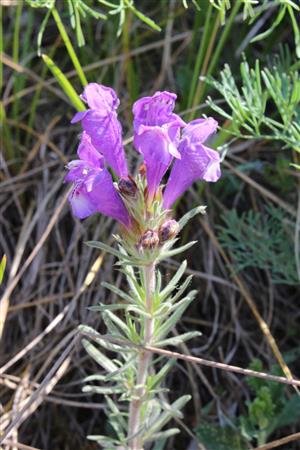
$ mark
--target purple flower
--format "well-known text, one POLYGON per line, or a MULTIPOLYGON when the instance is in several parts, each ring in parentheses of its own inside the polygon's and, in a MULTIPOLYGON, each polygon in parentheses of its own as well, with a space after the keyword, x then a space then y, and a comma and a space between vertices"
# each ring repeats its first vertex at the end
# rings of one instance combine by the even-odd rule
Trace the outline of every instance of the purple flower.
POLYGON ((144 97, 135 102, 133 106, 134 122, 134 144, 136 148, 144 157, 144 161, 146 166, 146 170, 149 198, 152 199, 157 189, 173 158, 180 158, 181 156, 177 149, 181 127, 185 126, 185 122, 177 115, 172 112, 175 105, 176 95, 165 91, 166 92, 157 92, 151 97, 144 97))
POLYGON ((89 136, 84 131, 78 150, 78 155, 80 159, 72 161, 67 165, 69 172, 65 177, 65 181, 73 183, 73 188, 69 198, 74 215, 82 219, 87 217, 94 213, 99 212, 103 214, 114 218, 128 227, 130 223, 130 219, 127 211, 117 191, 114 186, 112 178, 108 170, 104 168, 104 158, 94 147, 89 136))
POLYGON ((177 198, 183 194, 192 184, 195 180, 200 179, 211 182, 217 181, 221 175, 220 166, 220 157, 217 151, 211 149, 203 145, 210 135, 216 131, 217 127, 217 122, 212 118, 206 119, 197 119, 189 123, 184 130, 182 139, 179 146, 179 150, 182 158, 176 160, 173 166, 163 195, 165 208, 170 208, 177 198))
POLYGON ((93 145, 104 157, 109 166, 113 169, 118 176, 125 177, 128 175, 128 171, 122 141, 122 128, 120 123, 117 118, 116 110, 119 104, 119 100, 114 90, 108 87, 95 83, 90 83, 85 88, 81 97, 89 106, 88 110, 82 112, 78 112, 73 118, 71 123, 75 123, 81 120, 83 128, 90 137, 93 145))

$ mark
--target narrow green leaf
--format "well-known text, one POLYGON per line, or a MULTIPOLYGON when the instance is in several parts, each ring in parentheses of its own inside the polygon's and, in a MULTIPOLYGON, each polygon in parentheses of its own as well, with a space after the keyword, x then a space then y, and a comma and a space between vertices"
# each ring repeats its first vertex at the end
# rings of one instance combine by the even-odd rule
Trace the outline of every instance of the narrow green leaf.
POLYGON ((121 261, 125 260, 129 260, 129 257, 128 257, 124 254, 108 245, 103 243, 104 242, 96 241, 86 241, 88 242, 84 242, 89 246, 95 248, 100 249, 106 252, 115 256, 121 260, 121 261))
POLYGON ((272 23, 271 27, 266 30, 267 31, 261 33, 257 35, 253 38, 251 39, 250 43, 253 43, 258 41, 264 39, 270 35, 274 30, 280 24, 284 17, 286 12, 286 6, 284 6, 284 7, 280 9, 278 14, 275 20, 272 21, 272 23))
POLYGON ((182 418, 183 416, 180 411, 191 398, 191 395, 185 395, 176 400, 175 402, 170 405, 163 402, 160 403, 164 408, 164 412, 157 418, 155 416, 155 421, 151 427, 147 431, 144 435, 145 440, 151 439, 154 433, 159 432, 168 421, 175 417, 182 418))
POLYGON ((48 9, 48 10, 44 18, 39 30, 37 40, 37 50, 38 56, 41 56, 41 48, 43 36, 44 32, 48 22, 49 18, 51 14, 51 9, 48 9))
POLYGON ((136 355, 135 354, 130 358, 128 358, 128 360, 118 368, 118 370, 107 375, 106 374, 105 380, 106 382, 115 379, 119 379, 121 374, 125 372, 128 368, 132 367, 135 359, 136 359, 136 355))
POLYGON ((187 308, 194 298, 195 297, 187 297, 186 301, 181 304, 181 305, 177 307, 175 311, 168 320, 166 320, 163 324, 159 325, 157 332, 155 334, 155 338, 154 342, 156 343, 159 339, 165 337, 174 327, 181 317, 184 312, 187 308))
POLYGON ((300 165, 292 163, 290 163, 290 166, 294 167, 299 170, 300 170, 300 165))
POLYGON ((3 254, 2 260, 1 258, 0 269, 0 285, 1 285, 3 278, 6 266, 7 259, 5 254, 4 256, 3 254))
POLYGON ((206 206, 201 206, 203 205, 196 207, 184 215, 179 221, 180 230, 196 215, 201 214, 205 214, 206 212, 206 206))
POLYGON ((161 260, 172 257, 183 252, 187 250, 195 244, 198 242, 196 241, 192 241, 184 245, 173 250, 168 251, 164 253, 160 256, 159 260, 161 260))
POLYGON ((79 111, 85 111, 85 106, 73 87, 69 81, 59 68, 56 65, 51 58, 44 54, 42 54, 42 58, 49 69, 57 80, 64 92, 68 97, 75 108, 79 111))
MULTIPOLYGON (((85 87, 88 83, 85 75, 81 65, 74 49, 71 41, 68 35, 65 27, 56 8, 54 6, 51 11, 61 36, 64 42, 75 69, 78 75, 83 87, 85 87)), ((80 29, 80 19, 76 31, 80 29)), ((79 39, 77 40, 84 44, 84 39, 82 34, 83 41, 79 39)), ((76 7, 75 10, 76 12, 76 7)))
POLYGON ((92 344, 87 340, 83 338, 82 343, 83 345, 88 354, 101 366, 106 370, 109 372, 112 372, 118 370, 118 367, 92 344))
POLYGON ((187 267, 187 262, 188 261, 184 260, 171 280, 165 288, 161 291, 159 295, 160 297, 160 301, 164 301, 177 286, 177 284, 180 280, 184 274, 187 267))
POLYGON ((196 296, 198 292, 197 290, 193 290, 189 292, 188 295, 176 303, 172 304, 172 305, 169 310, 171 312, 175 310, 179 307, 186 302, 187 302, 191 299, 194 299, 196 296))
POLYGON ((123 392, 123 390, 122 388, 117 386, 113 387, 103 387, 88 385, 87 385, 82 388, 82 392, 89 393, 100 394, 104 395, 113 394, 119 394, 123 392))
POLYGON ((117 441, 107 436, 101 435, 89 435, 88 434, 87 439, 94 441, 95 441, 100 444, 105 448, 109 448, 111 450, 115 448, 115 446, 119 444, 119 441, 117 441))
POLYGON ((102 282, 101 285, 106 288, 108 289, 123 299, 130 304, 135 304, 138 302, 141 306, 142 302, 140 302, 139 298, 136 298, 136 301, 126 293, 120 289, 115 286, 111 284, 106 282, 102 282))
POLYGON ((80 325, 78 328, 80 332, 84 335, 88 337, 105 349, 116 352, 121 352, 132 351, 132 347, 127 346, 128 342, 120 336, 108 335, 102 335, 94 330, 94 329, 88 326, 84 325, 80 325), (122 346, 121 346, 112 342, 116 338, 121 341, 122 346))
POLYGON ((121 413, 117 406, 114 402, 110 397, 106 396, 105 398, 114 418, 115 418, 119 421, 118 422, 123 430, 127 430, 127 422, 124 418, 123 416, 126 415, 124 416, 128 415, 125 413, 121 413))
POLYGON ((152 437, 147 440, 154 441, 156 441, 162 439, 166 439, 176 434, 180 433, 180 430, 177 428, 170 428, 168 430, 156 433, 151 436, 152 437))
POLYGON ((95 374, 93 375, 91 375, 84 378, 83 381, 84 383, 88 383, 94 381, 99 381, 103 382, 105 378, 105 375, 95 374))
POLYGON ((139 19, 144 22, 148 25, 155 30, 160 32, 161 30, 161 29, 153 20, 146 16, 138 10, 132 5, 131 4, 130 8, 139 19))
POLYGON ((124 303, 120 304, 104 304, 94 305, 88 308, 91 311, 98 312, 102 312, 107 310, 111 310, 112 311, 117 310, 124 309, 128 307, 128 305, 124 303))
POLYGON ((180 335, 160 341, 156 342, 155 345, 160 348, 162 347, 171 346, 176 346, 186 341, 202 335, 202 333, 197 331, 193 331, 191 332, 187 332, 180 335))
POLYGON ((111 311, 107 310, 103 312, 103 316, 104 320, 108 318, 116 325, 119 330, 120 330, 127 336, 129 335, 130 331, 127 325, 119 318, 113 313, 111 311))
POLYGON ((191 282, 193 275, 190 275, 179 288, 175 296, 170 299, 169 298, 170 303, 175 304, 177 301, 182 295, 188 287, 191 282))
POLYGON ((171 368, 176 364, 176 360, 174 359, 169 359, 163 366, 160 370, 159 372, 152 376, 150 375, 148 378, 148 386, 149 390, 151 390, 158 386, 165 377, 171 368))

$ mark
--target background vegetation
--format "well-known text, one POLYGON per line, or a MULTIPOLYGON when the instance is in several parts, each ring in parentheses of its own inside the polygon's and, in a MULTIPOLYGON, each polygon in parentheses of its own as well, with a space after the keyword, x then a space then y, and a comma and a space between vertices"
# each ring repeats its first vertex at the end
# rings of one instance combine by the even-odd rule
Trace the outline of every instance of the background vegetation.
MULTIPOLYGON (((120 113, 131 166, 135 171, 139 163, 135 150, 131 148, 131 105, 139 97, 160 90, 175 91, 178 96, 178 111, 186 121, 204 114, 218 118, 220 130, 212 145, 224 155, 222 179, 215 185, 198 183, 177 205, 178 216, 199 204, 207 204, 207 216, 192 220, 181 237, 182 245, 193 238, 199 243, 188 252, 188 267, 199 295, 187 312, 178 331, 201 330, 203 335, 180 349, 182 353, 290 377, 299 374, 300 327, 299 290, 300 263, 299 242, 300 210, 299 182, 300 120, 300 6, 297 0, 77 0, 0 0, 0 87, 2 91, 1 114, 0 195, 0 259, 4 253, 8 261, 1 288, 0 320, 1 350, 0 387, 0 431, 13 430, 2 449, 28 448, 46 450, 92 449, 98 446, 86 440, 86 435, 110 430, 103 409, 103 396, 82 392, 82 380, 99 369, 82 348, 77 332, 80 322, 102 330, 101 317, 87 308, 101 301, 109 303, 116 301, 115 295, 100 287, 103 280, 119 286, 122 282, 111 256, 97 253, 83 243, 88 240, 112 241, 114 226, 110 220, 99 216, 81 222, 73 218, 66 202, 67 190, 63 184, 64 166, 75 155, 80 128, 70 125, 71 117, 84 106, 78 96, 86 82, 94 81, 114 87, 122 100, 120 113)), ((216 369, 206 368, 187 362, 176 362, 167 378, 171 401, 183 394, 192 394, 193 399, 185 409, 185 420, 176 424, 183 429, 180 437, 160 443, 156 449, 187 449, 228 450, 254 448, 273 448, 275 439, 288 438, 281 448, 299 449, 300 399, 295 389, 264 381, 257 381, 216 369)), ((171 278, 179 264, 179 259, 169 259, 164 269, 165 280, 171 278)))

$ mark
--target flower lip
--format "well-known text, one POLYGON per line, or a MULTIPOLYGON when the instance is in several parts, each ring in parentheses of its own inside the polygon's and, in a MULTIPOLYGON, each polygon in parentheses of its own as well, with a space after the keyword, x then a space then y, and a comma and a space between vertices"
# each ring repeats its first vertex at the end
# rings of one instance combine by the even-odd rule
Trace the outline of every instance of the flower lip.
POLYGON ((65 182, 71 182, 73 186, 69 199, 72 209, 74 215, 81 219, 83 219, 94 213, 99 212, 105 215, 113 217, 127 227, 129 227, 131 222, 129 215, 121 198, 113 183, 112 177, 109 172, 104 166, 104 158, 94 147, 88 134, 84 132, 81 137, 81 141, 77 152, 80 159, 69 162, 67 168, 69 171, 65 178, 65 182))
POLYGON ((118 98, 115 92, 112 88, 102 85, 95 83, 89 83, 84 89, 84 91, 81 97, 84 102, 88 104, 89 108, 96 110, 104 115, 106 115, 112 111, 117 109, 120 103, 118 98))
POLYGON ((144 97, 136 101, 133 106, 134 122, 134 128, 137 133, 139 125, 144 125, 153 126, 158 125, 160 126, 166 123, 176 122, 176 126, 184 126, 185 124, 183 120, 173 112, 175 106, 176 94, 165 91, 162 92, 158 91, 151 97, 144 97))
POLYGON ((216 131, 217 127, 217 122, 211 117, 206 119, 197 119, 189 123, 184 130, 182 140, 180 141, 179 150, 181 154, 181 160, 177 159, 173 166, 163 195, 164 199, 164 208, 169 209, 176 200, 179 197, 191 186, 194 181, 201 179, 210 182, 214 182, 218 180, 221 175, 220 162, 220 154, 216 151, 202 144, 210 135, 216 131))
POLYGON ((182 139, 188 139, 191 144, 195 144, 204 143, 210 136, 216 132, 218 125, 217 121, 211 117, 204 119, 205 118, 196 119, 187 124, 183 130, 183 134, 182 139))

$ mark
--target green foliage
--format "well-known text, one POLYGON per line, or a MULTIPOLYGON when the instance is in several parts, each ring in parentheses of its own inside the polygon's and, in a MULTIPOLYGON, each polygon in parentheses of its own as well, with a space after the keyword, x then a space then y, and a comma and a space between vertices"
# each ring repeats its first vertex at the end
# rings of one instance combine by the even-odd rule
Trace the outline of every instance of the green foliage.
MULTIPOLYGON (((278 7, 278 11, 277 15, 273 21, 272 25, 268 29, 254 37, 251 42, 259 41, 266 38, 271 35, 280 24, 287 15, 291 22, 291 28, 293 29, 296 54, 299 59, 300 55, 300 33, 298 24, 299 22, 299 16, 300 6, 295 1, 291 0, 274 0, 274 5, 278 7)), ((255 20, 263 12, 269 7, 270 7, 269 0, 265 0, 264 3, 258 12, 254 15, 252 20, 255 20)))
POLYGON ((248 20, 250 25, 251 24, 256 21, 269 8, 274 7, 277 13, 272 22, 271 26, 261 33, 257 34, 251 41, 253 43, 265 39, 273 33, 287 16, 290 21, 290 26, 293 31, 296 54, 299 59, 300 57, 300 41, 299 18, 300 7, 299 2, 295 2, 294 0, 240 0, 232 1, 234 0, 209 0, 211 5, 219 12, 221 23, 225 25, 227 12, 232 9, 236 2, 240 2, 243 6, 243 19, 248 20))
POLYGON ((86 109, 84 104, 69 81, 60 69, 56 65, 53 60, 46 55, 42 55, 42 57, 49 70, 51 71, 53 75, 57 80, 63 91, 66 94, 77 111, 83 111, 86 109))
MULTIPOLYGON (((286 387, 284 385, 259 378, 249 377, 247 381, 254 394, 254 398, 250 401, 246 401, 247 413, 239 416, 231 427, 227 426, 223 427, 205 422, 198 426, 195 431, 200 443, 204 445, 207 450, 245 450, 249 448, 248 443, 262 445, 266 443, 268 438, 275 430, 285 426, 297 423, 300 416, 300 399, 296 394, 287 399, 285 392, 286 387)), ((250 366, 251 370, 263 371, 263 366, 261 360, 255 359, 250 366)), ((271 373, 275 375, 281 374, 280 370, 278 366, 273 366, 271 373)))
MULTIPOLYGON (((226 20, 226 15, 228 11, 232 8, 235 2, 230 0, 209 0, 212 6, 219 11, 220 19, 222 24, 225 24, 226 20)), ((255 13, 254 12, 253 6, 255 6, 258 4, 258 0, 235 0, 243 5, 243 16, 244 20, 249 17, 253 17, 255 13)))
POLYGON ((298 71, 284 72, 279 64, 273 64, 271 68, 266 67, 262 70, 257 59, 255 67, 251 68, 246 60, 240 64, 241 88, 237 86, 236 79, 232 73, 230 66, 226 64, 220 75, 222 80, 218 81, 212 78, 207 78, 207 82, 219 92, 227 104, 227 110, 218 105, 209 97, 207 102, 212 109, 231 122, 229 127, 223 130, 234 137, 245 139, 264 139, 281 141, 287 146, 300 152, 299 138, 300 134, 299 123, 300 79, 298 71))
MULTIPOLYGON (((96 19, 100 19, 104 20, 108 17, 92 8, 87 4, 86 0, 67 0, 62 3, 58 2, 57 5, 63 5, 65 8, 67 5, 67 12, 71 26, 76 32, 77 44, 82 47, 85 43, 85 39, 82 31, 82 27, 81 20, 86 18, 88 16, 92 17, 96 19)), ((39 42, 41 42, 43 33, 47 24, 51 11, 56 5, 56 0, 26 0, 26 3, 30 6, 36 8, 46 8, 50 11, 46 15, 39 33, 39 42)))
POLYGON ((232 257, 236 272, 251 267, 269 271, 273 282, 294 285, 298 284, 299 280, 298 278, 294 253, 293 237, 293 229, 289 221, 286 220, 285 214, 282 209, 271 206, 267 206, 265 213, 256 212, 252 210, 243 213, 239 216, 236 210, 234 209, 222 215, 224 225, 219 227, 219 239, 224 248, 228 249, 232 257))
POLYGON ((6 264, 6 255, 3 255, 3 256, 0 263, 0 285, 1 285, 3 278, 5 270, 6 264))
POLYGON ((223 427, 205 422, 196 428, 195 432, 200 443, 204 445, 206 450, 247 450, 248 448, 245 439, 241 435, 239 431, 229 426, 223 427))
POLYGON ((85 45, 85 40, 83 30, 82 21, 85 21, 88 16, 98 20, 107 20, 109 16, 119 15, 119 23, 117 35, 121 34, 123 25, 125 21, 126 14, 130 11, 138 17, 143 22, 156 31, 161 31, 161 28, 151 19, 145 15, 135 7, 134 0, 119 0, 119 3, 115 3, 107 0, 97 0, 96 3, 107 9, 105 13, 100 12, 90 5, 90 3, 86 0, 66 0, 62 2, 57 2, 57 0, 26 0, 26 3, 30 6, 36 8, 47 8, 49 11, 46 15, 40 30, 38 41, 41 42, 42 36, 50 16, 50 12, 55 6, 63 6, 63 14, 68 15, 71 26, 75 31, 78 45, 80 47, 85 45))
MULTIPOLYGON (((260 379, 249 378, 248 383, 254 392, 255 396, 252 401, 246 402, 247 410, 247 415, 240 416, 240 426, 242 435, 249 441, 257 440, 258 445, 262 445, 266 443, 268 438, 274 430, 297 422, 300 416, 300 398, 296 394, 287 399, 285 393, 285 386, 280 384, 260 379)), ((260 360, 254 360, 250 367, 253 370, 262 371, 263 367, 260 360)), ((279 371, 278 366, 274 366, 271 372, 277 375, 279 371)))

